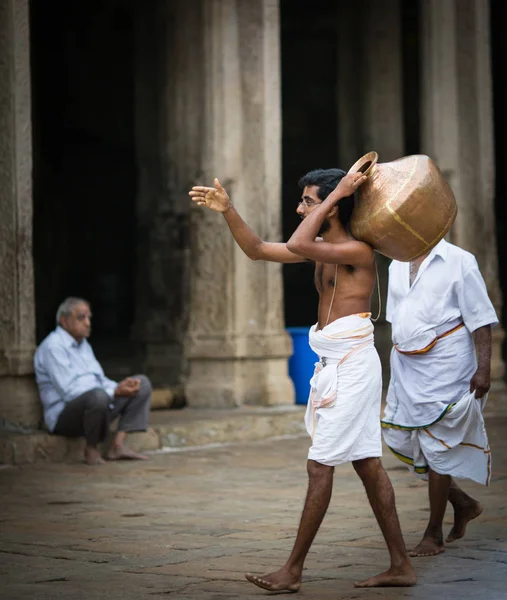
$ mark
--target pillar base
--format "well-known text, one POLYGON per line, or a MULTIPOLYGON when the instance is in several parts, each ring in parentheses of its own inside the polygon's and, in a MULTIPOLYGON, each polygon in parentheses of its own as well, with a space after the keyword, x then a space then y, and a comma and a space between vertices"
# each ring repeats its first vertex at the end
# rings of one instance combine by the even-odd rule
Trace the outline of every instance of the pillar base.
POLYGON ((192 359, 191 364, 191 373, 186 386, 185 393, 188 406, 199 408, 205 407, 212 408, 231 408, 246 405, 270 406, 294 404, 295 398, 293 383, 288 374, 287 359, 288 358, 241 359, 216 360, 212 359, 192 359))
POLYGON ((35 381, 33 376, 23 376, 21 377, 11 376, 0 377, 0 416, 4 424, 12 425, 16 427, 25 428, 40 428, 42 421, 42 407, 35 381))

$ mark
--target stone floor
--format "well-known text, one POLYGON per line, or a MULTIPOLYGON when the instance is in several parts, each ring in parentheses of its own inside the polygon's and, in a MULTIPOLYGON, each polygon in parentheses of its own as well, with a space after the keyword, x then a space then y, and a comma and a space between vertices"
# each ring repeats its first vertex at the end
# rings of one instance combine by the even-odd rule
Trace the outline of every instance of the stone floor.
MULTIPOLYGON (((291 548, 306 487, 305 458, 308 445, 307 437, 297 436, 276 439, 151 454, 149 463, 120 463, 91 468, 76 461, 62 464, 46 463, 0 469, 1 512, 0 517, 0 597, 4 600, 131 600, 158 598, 208 600, 265 598, 268 594, 244 581, 244 571, 262 573, 282 564, 291 548)), ((507 412, 490 410, 487 421, 493 453, 493 479, 489 489, 465 482, 463 486, 485 504, 484 514, 470 525, 467 538, 449 546, 444 555, 413 560, 420 580, 416 588, 357 590, 351 584, 387 567, 387 553, 359 482, 350 465, 337 468, 332 505, 307 561, 300 598, 316 600, 388 599, 507 600, 507 412)), ((398 507, 407 544, 412 547, 418 540, 428 517, 426 486, 414 478, 388 453, 384 461, 396 490, 398 507)), ((451 512, 447 512, 446 529, 451 525, 451 512)))

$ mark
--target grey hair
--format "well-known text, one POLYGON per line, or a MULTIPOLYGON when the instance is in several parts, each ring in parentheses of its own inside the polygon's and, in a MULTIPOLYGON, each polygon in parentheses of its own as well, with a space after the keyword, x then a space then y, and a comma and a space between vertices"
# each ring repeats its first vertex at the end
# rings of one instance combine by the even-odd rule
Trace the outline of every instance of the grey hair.
POLYGON ((76 297, 68 297, 62 302, 58 308, 56 315, 56 324, 60 326, 60 321, 62 317, 67 317, 71 315, 74 308, 76 306, 79 304, 87 304, 89 307, 89 302, 84 299, 76 297))

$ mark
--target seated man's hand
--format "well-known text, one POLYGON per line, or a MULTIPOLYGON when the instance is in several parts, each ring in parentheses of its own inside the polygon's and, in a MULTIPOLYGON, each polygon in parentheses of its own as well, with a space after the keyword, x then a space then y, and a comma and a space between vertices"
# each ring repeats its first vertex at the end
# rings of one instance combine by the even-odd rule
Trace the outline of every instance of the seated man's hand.
POLYGON ((141 383, 140 379, 132 378, 129 377, 119 382, 114 392, 115 396, 134 396, 138 391, 141 383))

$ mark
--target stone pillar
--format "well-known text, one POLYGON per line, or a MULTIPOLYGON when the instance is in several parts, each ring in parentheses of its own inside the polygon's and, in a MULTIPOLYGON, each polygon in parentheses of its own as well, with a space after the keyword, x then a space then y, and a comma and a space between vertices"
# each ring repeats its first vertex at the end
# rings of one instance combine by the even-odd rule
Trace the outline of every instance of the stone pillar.
MULTIPOLYGON (((214 177, 219 177, 242 216, 262 238, 275 241, 281 238, 280 159, 280 63, 278 2, 274 0, 202 0, 200 27, 192 37, 192 43, 182 39, 180 53, 189 52, 196 39, 203 43, 201 61, 189 66, 200 71, 200 81, 194 81, 193 96, 202 99, 203 124, 199 135, 201 175, 196 182, 212 184, 214 177)), ((191 231, 192 241, 190 321, 187 348, 190 370, 186 391, 189 406, 231 407, 246 404, 270 405, 294 402, 293 386, 288 376, 287 359, 291 352, 290 340, 284 329, 281 265, 250 261, 235 244, 221 215, 196 207, 192 212, 191 231)))
MULTIPOLYGON (((494 216, 494 166, 490 47, 489 34, 489 0, 426 0, 421 3, 423 34, 422 39, 423 73, 422 82, 423 152, 433 157, 447 177, 455 193, 458 205, 458 216, 449 236, 451 241, 473 253, 477 258, 491 298, 500 316, 501 299, 498 282, 494 216)), ((501 378, 504 369, 500 349, 504 334, 500 326, 493 330, 494 341, 492 367, 493 378, 501 378)))
POLYGON ((29 20, 27 0, 0 0, 0 243, 0 420, 27 426, 35 426, 39 424, 41 414, 39 401, 33 378, 33 354, 35 343, 34 287, 32 253, 32 163, 30 70, 29 57, 29 20))

